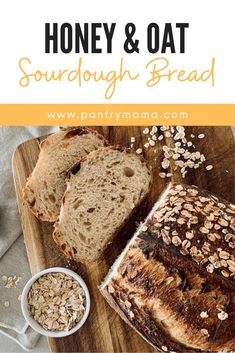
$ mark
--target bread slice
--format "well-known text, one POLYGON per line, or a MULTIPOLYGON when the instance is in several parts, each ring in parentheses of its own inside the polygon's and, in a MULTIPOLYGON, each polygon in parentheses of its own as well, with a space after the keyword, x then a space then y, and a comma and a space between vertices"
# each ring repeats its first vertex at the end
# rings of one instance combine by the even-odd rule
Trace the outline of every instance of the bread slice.
POLYGON ((142 201, 149 191, 151 178, 151 174, 144 161, 136 154, 126 149, 119 147, 106 147, 92 152, 78 165, 74 167, 71 171, 63 201, 58 222, 55 223, 54 239, 64 253, 72 259, 83 262, 90 262, 97 259, 101 252, 114 237, 130 216, 134 208, 142 201))
POLYGON ((235 205, 230 203, 194 186, 189 186, 172 183, 165 190, 149 214, 146 220, 139 228, 123 252, 118 258, 100 287, 101 292, 113 309, 134 329, 157 350, 168 352, 235 352, 234 334, 235 308, 234 280, 235 274, 235 254, 234 250, 235 238, 235 205))
POLYGON ((107 143, 103 137, 93 130, 85 128, 75 127, 61 130, 47 137, 40 145, 40 154, 36 165, 23 190, 23 198, 25 199, 34 215, 44 221, 54 222, 58 217, 60 211, 61 201, 66 188, 65 181, 66 174, 73 164, 94 150, 107 144, 107 143))

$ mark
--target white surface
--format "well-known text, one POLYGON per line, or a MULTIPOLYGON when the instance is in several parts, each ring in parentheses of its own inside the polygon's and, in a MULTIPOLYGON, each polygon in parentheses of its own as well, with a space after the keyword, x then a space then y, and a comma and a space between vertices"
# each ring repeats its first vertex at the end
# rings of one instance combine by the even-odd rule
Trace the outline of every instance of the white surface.
MULTIPOLYGON (((37 103, 112 103, 149 103, 234 103, 234 54, 235 48, 233 44, 234 22, 234 0, 190 0, 167 0, 163 1, 154 0, 134 2, 123 0, 116 1, 104 0, 97 1, 87 0, 81 3, 76 0, 70 0, 68 4, 63 0, 50 1, 46 0, 37 1, 25 0, 9 0, 2 3, 0 15, 1 46, 5 50, 1 56, 0 77, 1 103, 37 103), (117 22, 113 40, 113 54, 44 54, 44 30, 45 22, 71 23, 82 22, 117 22), (33 72, 38 69, 43 70, 76 69, 79 56, 83 56, 85 69, 96 70, 104 69, 106 72, 113 69, 118 69, 121 56, 125 59, 125 69, 129 69, 134 73, 141 71, 141 77, 135 81, 124 79, 122 83, 118 82, 116 92, 112 99, 107 101, 103 96, 108 83, 86 83, 80 88, 78 82, 35 82, 24 88, 20 87, 18 82, 22 75, 18 65, 19 58, 27 57, 33 62, 24 66, 27 72, 33 72), (145 66, 154 57, 164 56, 169 59, 171 69, 183 69, 187 71, 197 69, 206 70, 215 56, 215 88, 208 82, 168 82, 167 80, 152 88, 146 87, 146 81, 150 78, 145 66), (147 25, 152 22, 158 23, 160 28, 160 39, 163 34, 163 26, 167 22, 172 22, 176 49, 179 47, 179 33, 175 26, 175 22, 188 22, 190 27, 186 31, 186 54, 148 54, 146 47, 146 31, 147 25), (133 22, 136 26, 136 37, 140 42, 140 53, 126 54, 123 49, 125 38, 124 25, 129 22, 133 22)), ((106 48, 104 32, 101 28, 99 33, 103 39, 101 47, 106 48)))
POLYGON ((16 147, 23 142, 31 138, 40 136, 47 133, 51 132, 56 129, 52 127, 33 127, 27 126, 25 127, 0 127, 1 156, 0 165, 0 220, 0 289, 0 343, 2 334, 7 335, 27 349, 33 348, 39 337, 37 333, 28 326, 21 312, 20 302, 18 298, 23 289, 24 285, 31 276, 26 253, 25 245, 23 240, 22 231, 18 217, 18 209, 15 198, 15 192, 12 175, 12 168, 11 163, 12 155, 16 147), (15 276, 20 279, 16 286, 9 288, 3 285, 2 276, 10 277, 15 276), (9 306, 5 308, 4 303, 9 301, 9 306))
MULTIPOLYGON (((2 335, 0 335, 0 352, 3 353, 21 353, 26 352, 20 346, 13 341, 2 335)), ((31 351, 29 352, 36 353, 49 353, 51 352, 48 345, 47 340, 45 337, 41 337, 36 347, 31 351)))
POLYGON ((73 271, 66 268, 60 267, 52 267, 54 268, 49 268, 39 272, 33 276, 29 279, 24 288, 22 293, 21 308, 25 319, 32 328, 39 333, 45 336, 50 337, 64 337, 72 334, 79 330, 83 325, 87 319, 90 311, 90 296, 89 291, 86 284, 82 278, 78 274, 73 271), (63 273, 75 279, 80 285, 84 291, 85 295, 85 310, 84 314, 82 318, 73 328, 68 331, 47 331, 36 321, 32 317, 28 309, 28 294, 34 282, 41 277, 46 274, 51 273, 55 273, 53 272, 63 273))

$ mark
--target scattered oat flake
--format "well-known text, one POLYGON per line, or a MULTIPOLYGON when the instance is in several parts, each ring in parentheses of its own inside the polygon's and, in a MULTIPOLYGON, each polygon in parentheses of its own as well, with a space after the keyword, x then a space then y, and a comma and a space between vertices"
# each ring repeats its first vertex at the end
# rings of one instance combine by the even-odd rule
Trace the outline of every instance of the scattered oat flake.
POLYGON ((207 172, 208 171, 213 169, 213 165, 207 165, 206 168, 207 172))
POLYGON ((22 296, 21 293, 18 297, 18 301, 21 301, 22 296))
POLYGON ((166 178, 166 173, 162 172, 158 174, 160 175, 159 176, 162 178, 166 178))
POLYGON ((163 351, 167 352, 168 350, 169 349, 165 346, 163 346, 161 347, 163 351))
POLYGON ((131 137, 131 142, 135 142, 135 137, 131 137))
POLYGON ((9 301, 5 301, 4 305, 6 308, 10 306, 10 305, 9 301))
POLYGON ((200 317, 203 318, 208 318, 208 314, 207 311, 203 311, 200 313, 200 317))
POLYGON ((17 285, 22 279, 22 277, 14 275, 8 277, 6 276, 2 276, 2 280, 4 281, 4 287, 8 289, 15 287, 17 287, 17 285))
POLYGON ((157 140, 157 136, 155 135, 153 135, 152 138, 153 141, 156 141, 157 140))
POLYGON ((149 143, 148 142, 144 144, 144 147, 147 149, 149 147, 149 143))
POLYGON ((168 139, 169 137, 170 139, 171 135, 170 131, 166 131, 165 135, 168 139))
POLYGON ((159 141, 163 139, 163 135, 160 135, 158 138, 159 141))
POLYGON ((142 153, 142 149, 140 148, 139 147, 136 151, 137 154, 141 154, 142 153))
POLYGON ((198 137, 199 139, 203 139, 205 136, 205 134, 199 134, 198 137))
POLYGON ((143 134, 149 134, 149 128, 145 128, 143 131, 143 134))
POLYGON ((228 314, 225 312, 221 310, 218 314, 217 317, 218 315, 219 320, 221 320, 222 321, 227 319, 228 318, 228 314))

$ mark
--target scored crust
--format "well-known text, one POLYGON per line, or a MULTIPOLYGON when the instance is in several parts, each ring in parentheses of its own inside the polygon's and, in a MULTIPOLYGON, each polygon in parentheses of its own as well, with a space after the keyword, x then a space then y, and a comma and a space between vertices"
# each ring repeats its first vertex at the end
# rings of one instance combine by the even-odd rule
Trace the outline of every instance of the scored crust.
POLYGON ((235 272, 234 251, 235 241, 234 222, 235 206, 206 192, 193 187, 174 184, 170 184, 159 201, 155 205, 144 223, 138 230, 130 242, 116 261, 100 288, 101 292, 111 306, 117 311, 120 316, 157 349, 164 351, 183 352, 216 352, 221 351, 230 352, 235 350, 234 334, 235 310, 234 278, 235 272), (189 237, 192 246, 188 247, 185 229, 188 221, 184 223, 180 218, 189 216, 185 211, 184 205, 193 216, 198 218, 198 222, 194 217, 191 230, 194 235, 189 237), (215 239, 203 230, 202 223, 211 229, 212 225, 205 222, 208 216, 211 220, 214 216, 213 227, 218 224, 225 224, 220 229, 216 226, 217 234, 222 237, 215 239), (213 264, 216 248, 220 254, 220 264, 216 263, 213 272, 208 265, 213 264), (180 242, 173 244, 172 239, 178 235, 180 242), (197 257, 193 247, 197 247, 198 251, 197 257), (194 211, 188 204, 198 208, 194 211), (227 255, 226 265, 223 259, 227 255), (178 213, 173 214, 173 210, 178 213))

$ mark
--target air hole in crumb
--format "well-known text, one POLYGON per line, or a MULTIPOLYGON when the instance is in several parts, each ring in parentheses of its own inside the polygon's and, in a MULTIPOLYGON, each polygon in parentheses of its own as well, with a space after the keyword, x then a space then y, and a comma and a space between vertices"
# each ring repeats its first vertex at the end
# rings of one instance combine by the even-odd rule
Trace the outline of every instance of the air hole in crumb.
POLYGON ((116 161, 110 164, 111 168, 112 166, 120 164, 120 161, 116 161))
POLYGON ((51 202, 54 203, 56 202, 55 196, 53 194, 49 194, 48 196, 51 202))
POLYGON ((128 167, 125 167, 123 170, 125 176, 130 177, 132 177, 134 174, 134 170, 128 167))
POLYGON ((73 247, 72 246, 73 253, 76 254, 77 252, 77 250, 73 247))
POLYGON ((123 202, 125 200, 125 196, 124 195, 120 195, 120 202, 123 202))
POLYGON ((88 209, 87 210, 88 213, 93 213, 95 210, 95 208, 90 208, 88 209))
POLYGON ((91 223, 87 221, 85 222, 84 223, 85 226, 90 226, 91 224, 91 223))
POLYGON ((86 243, 86 237, 81 233, 79 233, 78 236, 79 237, 81 241, 86 243))
POLYGON ((61 246, 62 251, 64 251, 66 248, 66 244, 63 243, 61 246))
POLYGON ((114 209, 113 208, 108 212, 107 216, 109 216, 114 213, 114 209))
POLYGON ((79 207, 82 202, 82 200, 78 200, 73 206, 74 210, 75 210, 79 207))

